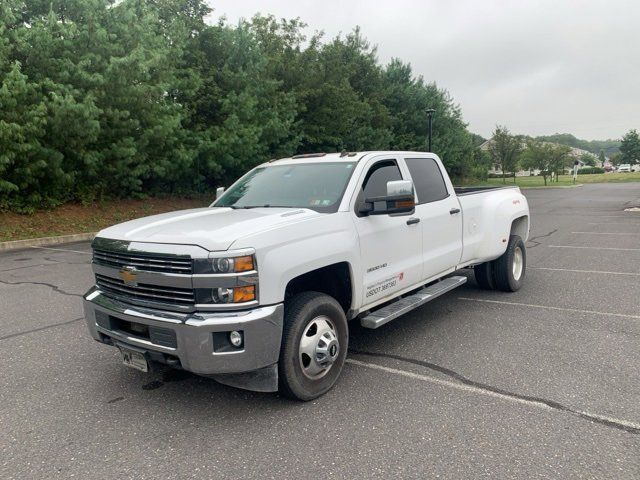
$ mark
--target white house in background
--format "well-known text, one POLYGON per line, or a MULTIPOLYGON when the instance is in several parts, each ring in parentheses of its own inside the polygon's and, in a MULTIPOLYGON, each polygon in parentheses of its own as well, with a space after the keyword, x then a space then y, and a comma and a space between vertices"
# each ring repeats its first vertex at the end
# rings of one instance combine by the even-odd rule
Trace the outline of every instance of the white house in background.
MULTIPOLYGON (((586 150, 573 147, 569 147, 570 149, 569 155, 579 162, 578 168, 582 168, 588 166, 581 160, 581 156, 587 153, 595 156, 596 159, 595 163, 597 167, 603 167, 602 162, 597 157, 597 156, 586 150)), ((535 176, 540 174, 540 169, 535 169, 533 170, 520 170, 516 172, 516 176, 535 176)), ((502 175, 503 172, 498 164, 492 164, 488 172, 489 175, 502 175)), ((492 139, 488 139, 478 147, 484 151, 488 151, 492 139)), ((545 143, 555 145, 560 145, 553 142, 543 142, 545 143)), ((523 140, 523 148, 526 148, 526 142, 523 140)), ((608 161, 607 157, 606 161, 608 161)))
MULTIPOLYGON (((503 173, 501 168, 499 164, 494 164, 492 163, 488 171, 488 175, 497 175, 501 176, 503 173)), ((516 172, 516 176, 524 176, 539 175, 541 170, 535 169, 533 170, 520 170, 516 172)), ((488 151, 493 138, 487 140, 478 147, 484 151, 488 151)), ((526 143, 523 141, 522 147, 524 148, 526 147, 526 143)))

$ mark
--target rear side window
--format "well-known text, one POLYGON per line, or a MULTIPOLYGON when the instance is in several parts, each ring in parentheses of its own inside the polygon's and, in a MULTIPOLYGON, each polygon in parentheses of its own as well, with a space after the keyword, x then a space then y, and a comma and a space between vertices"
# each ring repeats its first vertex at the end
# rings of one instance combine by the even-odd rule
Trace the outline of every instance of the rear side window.
POLYGON ((402 180, 402 177, 399 169, 395 161, 391 160, 386 160, 374 164, 370 169, 367 174, 363 184, 364 198, 370 198, 386 196, 387 192, 387 182, 391 181, 402 180))
POLYGON ((413 159, 406 159, 406 163, 409 169, 418 197, 418 204, 422 204, 441 200, 449 196, 441 170, 435 160, 426 158, 415 158, 413 159))

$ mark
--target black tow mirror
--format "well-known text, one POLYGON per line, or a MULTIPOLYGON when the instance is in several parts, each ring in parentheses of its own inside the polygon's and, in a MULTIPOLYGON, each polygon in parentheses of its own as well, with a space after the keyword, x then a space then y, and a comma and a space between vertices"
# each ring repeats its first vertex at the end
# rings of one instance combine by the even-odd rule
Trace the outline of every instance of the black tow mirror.
POLYGON ((387 183, 387 195, 382 197, 366 198, 358 213, 365 215, 407 214, 415 212, 415 197, 413 189, 413 183, 409 180, 400 180, 398 181, 391 181, 387 183))

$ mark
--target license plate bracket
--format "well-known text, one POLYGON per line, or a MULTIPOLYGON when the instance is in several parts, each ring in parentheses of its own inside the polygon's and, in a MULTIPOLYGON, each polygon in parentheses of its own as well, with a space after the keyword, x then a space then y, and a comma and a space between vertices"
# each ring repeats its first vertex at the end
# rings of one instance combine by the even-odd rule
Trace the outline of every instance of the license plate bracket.
POLYGON ((136 369, 145 373, 149 371, 149 365, 146 357, 144 353, 139 351, 124 347, 118 346, 120 350, 122 358, 123 364, 128 367, 136 369))

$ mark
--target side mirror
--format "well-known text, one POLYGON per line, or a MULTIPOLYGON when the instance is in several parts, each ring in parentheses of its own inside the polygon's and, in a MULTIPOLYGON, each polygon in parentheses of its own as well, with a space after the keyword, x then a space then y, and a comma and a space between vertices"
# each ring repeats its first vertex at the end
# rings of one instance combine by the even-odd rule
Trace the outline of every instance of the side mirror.
POLYGON ((399 180, 397 181, 391 181, 387 182, 387 195, 382 197, 369 198, 365 199, 364 203, 359 210, 360 214, 369 215, 402 214, 409 214, 415 212, 415 199, 413 183, 409 180, 399 180))
POLYGON ((221 197, 225 190, 225 187, 218 187, 216 190, 216 200, 217 200, 221 197))

